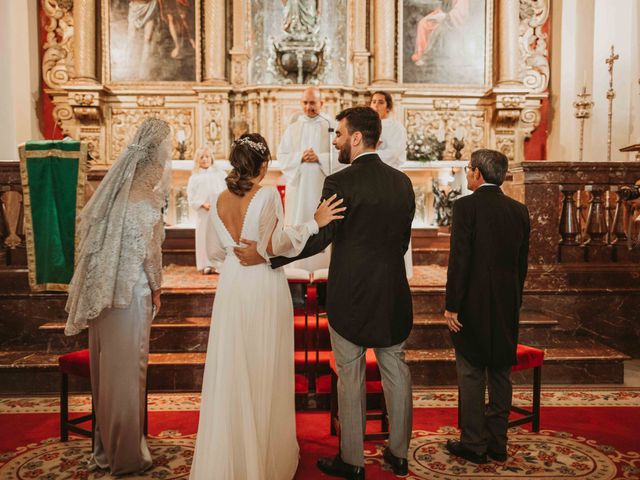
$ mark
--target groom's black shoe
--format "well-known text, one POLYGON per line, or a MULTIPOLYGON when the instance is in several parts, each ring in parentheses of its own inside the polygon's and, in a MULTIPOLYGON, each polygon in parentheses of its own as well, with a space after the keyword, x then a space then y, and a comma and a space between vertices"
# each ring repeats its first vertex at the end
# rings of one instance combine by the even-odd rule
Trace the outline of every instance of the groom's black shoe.
POLYGON ((508 455, 506 451, 503 453, 499 453, 494 451, 488 448, 487 452, 487 456, 493 460, 499 462, 506 462, 508 458, 508 455))
POLYGON ((365 480, 365 472, 364 467, 355 466, 344 462, 338 453, 334 458, 322 457, 317 462, 317 467, 324 473, 331 476, 338 477, 350 480, 365 480))
POLYGON ((385 462, 391 466, 393 473, 397 476, 408 476, 408 464, 407 459, 397 457, 391 452, 389 447, 386 447, 383 453, 383 457, 385 462))
POLYGON ((464 459, 470 462, 477 464, 484 464, 488 463, 486 454, 478 454, 470 450, 458 441, 456 440, 448 439, 446 445, 446 449, 452 454, 456 456, 464 459))

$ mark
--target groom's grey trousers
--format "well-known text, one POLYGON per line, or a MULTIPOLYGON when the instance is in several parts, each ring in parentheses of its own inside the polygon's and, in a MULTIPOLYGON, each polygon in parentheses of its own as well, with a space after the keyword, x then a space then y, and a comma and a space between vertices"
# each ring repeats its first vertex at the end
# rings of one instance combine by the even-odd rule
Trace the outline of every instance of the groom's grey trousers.
MULTIPOLYGON (((340 426, 340 453, 343 461, 354 466, 364 466, 364 435, 366 427, 366 386, 365 382, 366 360, 366 348, 354 344, 342 337, 330 327, 331 342, 338 372, 338 399, 340 426)), ((382 384, 390 423, 389 448, 394 455, 406 459, 412 430, 412 396, 410 371, 404 360, 403 343, 389 347, 374 349, 375 354, 382 378, 382 384)))

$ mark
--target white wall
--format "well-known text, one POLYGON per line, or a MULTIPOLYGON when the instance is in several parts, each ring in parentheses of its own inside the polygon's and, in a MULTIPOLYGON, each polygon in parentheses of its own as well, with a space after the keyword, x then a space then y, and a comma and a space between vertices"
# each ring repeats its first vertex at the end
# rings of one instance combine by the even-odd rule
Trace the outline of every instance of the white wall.
POLYGON ((612 161, 633 160, 634 155, 618 152, 619 148, 640 141, 640 88, 638 84, 640 77, 640 6, 637 0, 552 0, 551 105, 552 109, 548 147, 550 160, 578 161, 579 139, 578 122, 574 115, 573 103, 584 82, 595 104, 592 113, 592 118, 586 121, 583 161, 607 161, 607 121, 608 103, 606 96, 608 85, 608 72, 606 62, 612 44, 621 58, 614 65, 614 89, 616 93, 613 109, 612 146, 612 161))
POLYGON ((42 138, 38 125, 36 113, 36 104, 39 88, 38 20, 37 15, 37 0, 0 0, 0 160, 14 160, 18 158, 17 145, 28 140, 42 138))

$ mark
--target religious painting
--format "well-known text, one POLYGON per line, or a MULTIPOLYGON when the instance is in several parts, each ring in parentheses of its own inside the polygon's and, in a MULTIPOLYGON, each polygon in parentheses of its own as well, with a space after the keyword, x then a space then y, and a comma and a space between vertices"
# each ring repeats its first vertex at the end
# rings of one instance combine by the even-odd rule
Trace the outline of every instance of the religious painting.
POLYGON ((413 83, 447 85, 470 85, 480 86, 485 84, 487 50, 486 46, 487 32, 487 0, 402 0, 400 6, 400 66, 402 70, 401 78, 404 83, 413 83))
POLYGON ((249 68, 251 84, 343 84, 347 82, 347 36, 348 28, 347 21, 349 5, 348 0, 251 0, 251 26, 252 48, 249 68))
POLYGON ((197 19, 199 12, 199 0, 108 0, 104 3, 106 11, 104 17, 108 19, 104 27, 106 35, 105 49, 106 77, 109 81, 120 83, 163 82, 188 82, 197 81, 199 40, 199 32, 197 19))

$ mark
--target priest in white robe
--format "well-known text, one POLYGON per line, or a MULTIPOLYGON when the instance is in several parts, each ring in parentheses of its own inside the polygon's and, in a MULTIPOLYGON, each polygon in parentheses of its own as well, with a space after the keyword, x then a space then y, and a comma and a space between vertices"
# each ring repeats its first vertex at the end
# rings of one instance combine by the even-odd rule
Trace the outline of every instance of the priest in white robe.
POLYGON ((210 211, 212 197, 226 189, 226 173, 221 167, 216 167, 210 147, 206 146, 197 150, 194 160, 194 168, 187 187, 187 196, 190 208, 195 221, 195 243, 196 265, 197 270, 207 274, 213 273, 216 266, 210 258, 207 235, 212 231, 210 211))
MULTIPOLYGON (((285 225, 299 225, 311 220, 320 200, 325 178, 337 170, 337 159, 330 160, 330 142, 329 127, 335 128, 335 121, 320 113, 323 103, 319 89, 311 86, 303 92, 301 103, 303 112, 285 131, 278 148, 277 157, 286 181, 285 200, 285 225)), ((328 248, 323 252, 309 258, 294 262, 287 268, 300 268, 311 272, 321 269, 328 268, 330 260, 330 249, 328 248)))
MULTIPOLYGON (((382 127, 382 131, 376 152, 380 157, 383 162, 399 170, 406 161, 407 135, 406 130, 402 123, 390 116, 393 106, 393 98, 388 92, 378 91, 372 95, 370 107, 378 113, 381 119, 382 127)), ((404 257, 407 278, 413 277, 412 248, 410 241, 409 247, 404 257)))

